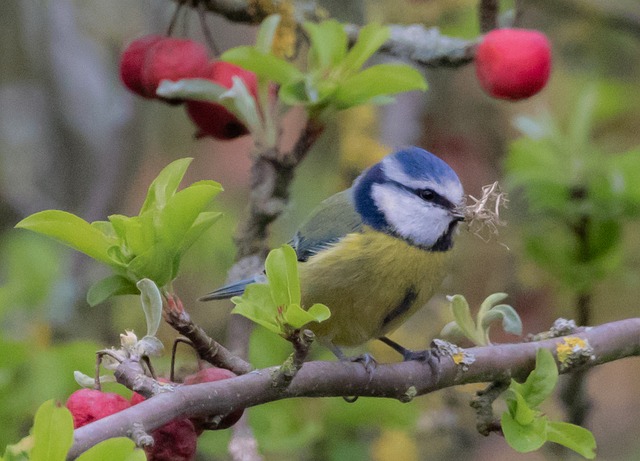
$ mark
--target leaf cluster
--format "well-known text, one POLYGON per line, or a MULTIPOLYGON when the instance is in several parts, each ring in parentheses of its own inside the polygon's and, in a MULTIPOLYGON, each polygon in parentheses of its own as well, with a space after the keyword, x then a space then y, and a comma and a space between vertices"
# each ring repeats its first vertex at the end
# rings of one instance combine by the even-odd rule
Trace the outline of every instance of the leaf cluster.
POLYGON ((490 345, 489 330, 492 323, 501 320, 504 331, 516 335, 522 335, 522 323, 519 316, 512 306, 504 304, 497 304, 508 296, 504 293, 494 293, 486 298, 481 305, 474 321, 468 302, 463 295, 456 295, 448 297, 454 320, 446 325, 441 332, 441 336, 458 338, 465 337, 477 345, 481 346, 490 345))
POLYGON ((515 125, 526 135, 511 144, 506 164, 507 180, 511 188, 521 190, 536 224, 527 227, 526 248, 528 256, 566 285, 581 290, 587 289, 595 282, 603 278, 620 265, 622 258, 621 243, 623 223, 640 215, 640 185, 637 180, 640 175, 640 150, 636 149, 614 155, 604 152, 592 139, 596 93, 592 90, 586 90, 579 102, 566 128, 548 114, 535 118, 519 117, 515 125))
POLYGON ((138 216, 110 215, 107 221, 97 221, 90 223, 73 214, 58 210, 48 210, 36 213, 20 221, 15 227, 28 229, 55 239, 110 267, 114 274, 94 284, 89 291, 87 298, 90 305, 95 305, 115 295, 140 293, 135 283, 146 278, 151 280, 159 287, 164 287, 176 277, 183 254, 219 217, 221 213, 205 211, 211 201, 223 188, 216 182, 208 180, 197 182, 179 191, 178 187, 192 158, 178 159, 164 168, 150 186, 138 216))
POLYGON ((551 421, 538 407, 551 395, 558 381, 558 370, 552 354, 547 349, 539 348, 536 355, 536 366, 524 383, 519 383, 512 379, 511 383, 507 391, 507 410, 503 414, 501 420, 502 430, 506 440, 512 448, 520 452, 528 452, 536 450, 548 441, 560 444, 578 453, 588 459, 593 459, 595 455, 596 442, 591 432, 583 427, 560 421, 551 421))
POLYGON ((235 306, 232 312, 243 316, 286 338, 290 338, 294 331, 299 329, 311 322, 321 322, 329 318, 330 314, 329 308, 321 303, 314 304, 306 309, 301 304, 301 295, 296 252, 288 245, 285 245, 270 251, 265 261, 266 283, 256 283, 248 285, 242 296, 236 296, 231 299, 235 306))
MULTIPOLYGON (((270 84, 277 84, 279 101, 286 106, 304 106, 311 117, 325 116, 336 110, 341 110, 367 103, 384 104, 393 101, 392 95, 413 90, 426 90, 427 84, 420 72, 406 64, 390 63, 373 65, 361 70, 364 65, 390 37, 390 28, 376 24, 369 24, 363 27, 355 44, 350 49, 348 37, 343 25, 334 19, 318 23, 304 22, 303 28, 310 42, 306 69, 302 70, 273 51, 273 41, 280 19, 279 15, 272 15, 263 21, 257 36, 256 45, 235 47, 225 52, 219 59, 235 64, 256 74, 259 82, 260 104, 264 108, 268 104, 270 84)), ((262 117, 258 114, 259 108, 240 79, 234 78, 234 86, 229 90, 207 80, 182 80, 178 82, 163 82, 157 93, 163 97, 202 100, 221 103, 243 121, 258 139, 269 134, 269 116, 262 117)))

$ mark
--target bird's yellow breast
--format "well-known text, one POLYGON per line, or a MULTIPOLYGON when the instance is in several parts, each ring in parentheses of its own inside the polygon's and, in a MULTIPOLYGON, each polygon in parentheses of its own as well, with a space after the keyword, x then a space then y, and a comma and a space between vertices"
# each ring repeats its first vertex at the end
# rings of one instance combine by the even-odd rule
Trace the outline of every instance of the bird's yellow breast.
POLYGON ((300 265, 300 275, 303 305, 307 307, 314 303, 324 303, 331 309, 331 317, 323 323, 308 325, 319 337, 327 339, 336 345, 355 346, 388 333, 396 328, 429 300, 444 278, 451 251, 430 252, 410 245, 402 240, 366 227, 362 233, 349 234, 332 247, 313 256, 300 265))

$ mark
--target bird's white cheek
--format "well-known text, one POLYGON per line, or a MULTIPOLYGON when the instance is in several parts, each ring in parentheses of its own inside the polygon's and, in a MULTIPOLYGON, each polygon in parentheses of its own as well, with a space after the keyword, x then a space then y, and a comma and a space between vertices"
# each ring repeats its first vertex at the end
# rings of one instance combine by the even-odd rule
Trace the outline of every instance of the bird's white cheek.
POLYGON ((440 207, 431 205, 411 193, 389 188, 382 185, 377 185, 372 188, 372 194, 376 204, 394 231, 401 236, 419 245, 428 247, 434 245, 447 230, 451 219, 448 213, 440 207))

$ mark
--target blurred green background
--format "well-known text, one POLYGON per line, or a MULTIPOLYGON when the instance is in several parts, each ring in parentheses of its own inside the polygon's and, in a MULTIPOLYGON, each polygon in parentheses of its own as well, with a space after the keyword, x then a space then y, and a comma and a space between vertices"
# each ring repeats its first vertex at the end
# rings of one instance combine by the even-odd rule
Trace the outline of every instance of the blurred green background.
MULTIPOLYGON (((113 213, 136 214, 150 181, 173 158, 195 156, 186 180, 215 179, 226 187, 214 206, 226 214, 189 253, 175 286, 195 320, 223 343, 230 304, 200 304, 195 299, 223 282, 235 255, 231 236, 246 204, 250 138, 226 142, 194 139, 194 130, 183 109, 134 97, 118 82, 118 57, 127 42, 143 34, 164 33, 176 5, 167 0, 2 0, 0 10, 0 447, 27 434, 35 408, 49 397, 64 400, 76 387, 73 370, 92 374, 95 350, 118 344, 118 334, 126 328, 144 332, 144 318, 137 299, 129 296, 90 310, 84 299, 88 285, 105 275, 104 269, 78 254, 29 233, 11 230, 22 217, 46 208, 69 210, 92 222, 113 213)), ((588 144, 606 155, 630 151, 640 145, 640 3, 636 0, 522 0, 522 26, 544 31, 553 43, 554 65, 549 85, 538 95, 517 104, 490 99, 479 88, 472 65, 457 69, 429 69, 424 72, 431 88, 426 94, 401 95, 395 104, 380 109, 360 108, 344 112, 328 128, 298 172, 289 208, 273 229, 272 244, 285 243, 312 206, 348 184, 356 174, 395 147, 414 143, 446 159, 458 173, 468 193, 478 197, 481 186, 504 179, 505 162, 511 143, 521 135, 513 123, 516 117, 549 114, 561 126, 569 126, 586 91, 596 95, 588 144)), ((394 401, 363 399, 352 405, 338 399, 283 401, 250 410, 250 419, 266 459, 319 460, 416 460, 420 459, 499 460, 567 459, 569 455, 548 450, 519 456, 498 436, 482 437, 475 432, 474 414, 468 403, 479 385, 446 390, 403 404, 394 401)), ((526 334, 546 330, 558 316, 575 318, 576 291, 527 252, 525 237, 542 224, 516 190, 504 217, 509 223, 497 240, 486 242, 463 230, 456 240, 456 262, 439 295, 392 337, 409 347, 424 348, 450 318, 444 308, 444 294, 462 293, 474 307, 492 292, 504 291, 523 319, 526 334)), ((640 365, 637 360, 625 360, 596 368, 588 374, 587 389, 593 407, 586 423, 598 440, 598 460, 640 460, 637 422, 640 417, 640 365)), ((356 0, 348 2, 320 1, 335 18, 351 22, 420 23, 439 26, 445 34, 468 38, 478 36, 477 0, 356 0)), ((622 227, 618 251, 608 272, 589 286, 593 325, 636 315, 640 290, 640 236, 638 224, 630 220, 622 227)), ((207 23, 219 49, 252 42, 256 29, 207 15, 207 23)), ((252 363, 257 366, 275 365, 287 355, 289 345, 258 328, 253 337, 252 363)), ((201 436, 199 459, 227 459, 228 430, 201 436)), ((197 14, 187 10, 178 23, 177 35, 203 40, 197 14)), ((300 113, 294 111, 286 117, 284 139, 291 141, 300 125, 300 113)), ((398 359, 382 345, 371 344, 368 349, 382 362, 398 359)), ((193 356, 185 351, 178 360, 185 370, 194 369, 193 356)), ((545 407, 555 418, 564 418, 560 404, 545 407)), ((160 335, 168 344, 176 335, 163 325, 160 335)), ((167 372, 168 360, 156 365, 167 372)), ((497 334, 496 341, 514 340, 497 334)), ((503 1, 505 13, 513 4, 503 1)))

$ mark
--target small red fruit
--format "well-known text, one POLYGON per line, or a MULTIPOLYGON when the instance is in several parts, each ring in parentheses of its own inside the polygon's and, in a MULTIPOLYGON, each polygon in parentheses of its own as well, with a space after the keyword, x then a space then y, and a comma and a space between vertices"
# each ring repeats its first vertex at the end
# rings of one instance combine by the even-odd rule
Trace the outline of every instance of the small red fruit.
POLYGON ((106 393, 101 391, 90 389, 81 389, 71 394, 67 401, 66 406, 73 415, 74 424, 74 428, 78 428, 97 420, 121 411, 131 406, 130 402, 120 395, 112 393, 106 393))
POLYGON ((477 48, 475 61, 476 75, 483 89, 492 97, 511 100, 519 100, 527 98, 539 92, 547 83, 551 69, 551 46, 546 36, 542 33, 534 30, 520 29, 496 29, 487 34, 477 48))
MULTIPOLYGON (((247 127, 222 105, 203 101, 187 101, 186 105, 187 113, 199 130, 197 137, 209 136, 221 140, 230 140, 249 133, 247 127)), ((242 79, 245 85, 254 98, 257 98, 257 79, 254 73, 229 63, 221 61, 214 61, 209 67, 206 78, 226 88, 231 88, 233 84, 233 77, 236 76, 242 79)))
POLYGON ((155 93, 148 92, 142 80, 142 74, 149 48, 165 37, 158 35, 147 35, 133 41, 126 47, 121 56, 120 63, 120 77, 125 86, 133 92, 145 98, 155 98, 155 93))
MULTIPOLYGON (((199 434, 205 429, 212 430, 217 430, 229 428, 239 420, 243 413, 244 409, 238 409, 218 420, 216 417, 194 418, 190 418, 199 434)), ((209 367, 201 370, 194 374, 185 377, 184 382, 185 385, 190 385, 229 379, 236 377, 236 374, 226 369, 213 367, 209 367)))
POLYGON ((150 447, 145 448, 148 461, 189 461, 195 458, 197 446, 197 436, 193 423, 188 419, 178 419, 170 422, 151 433, 155 443, 150 447))
POLYGON ((166 37, 150 46, 147 51, 142 71, 142 82, 145 92, 155 97, 157 88, 162 80, 176 81, 191 78, 204 78, 206 74, 208 61, 208 55, 206 47, 202 44, 191 40, 166 37))

